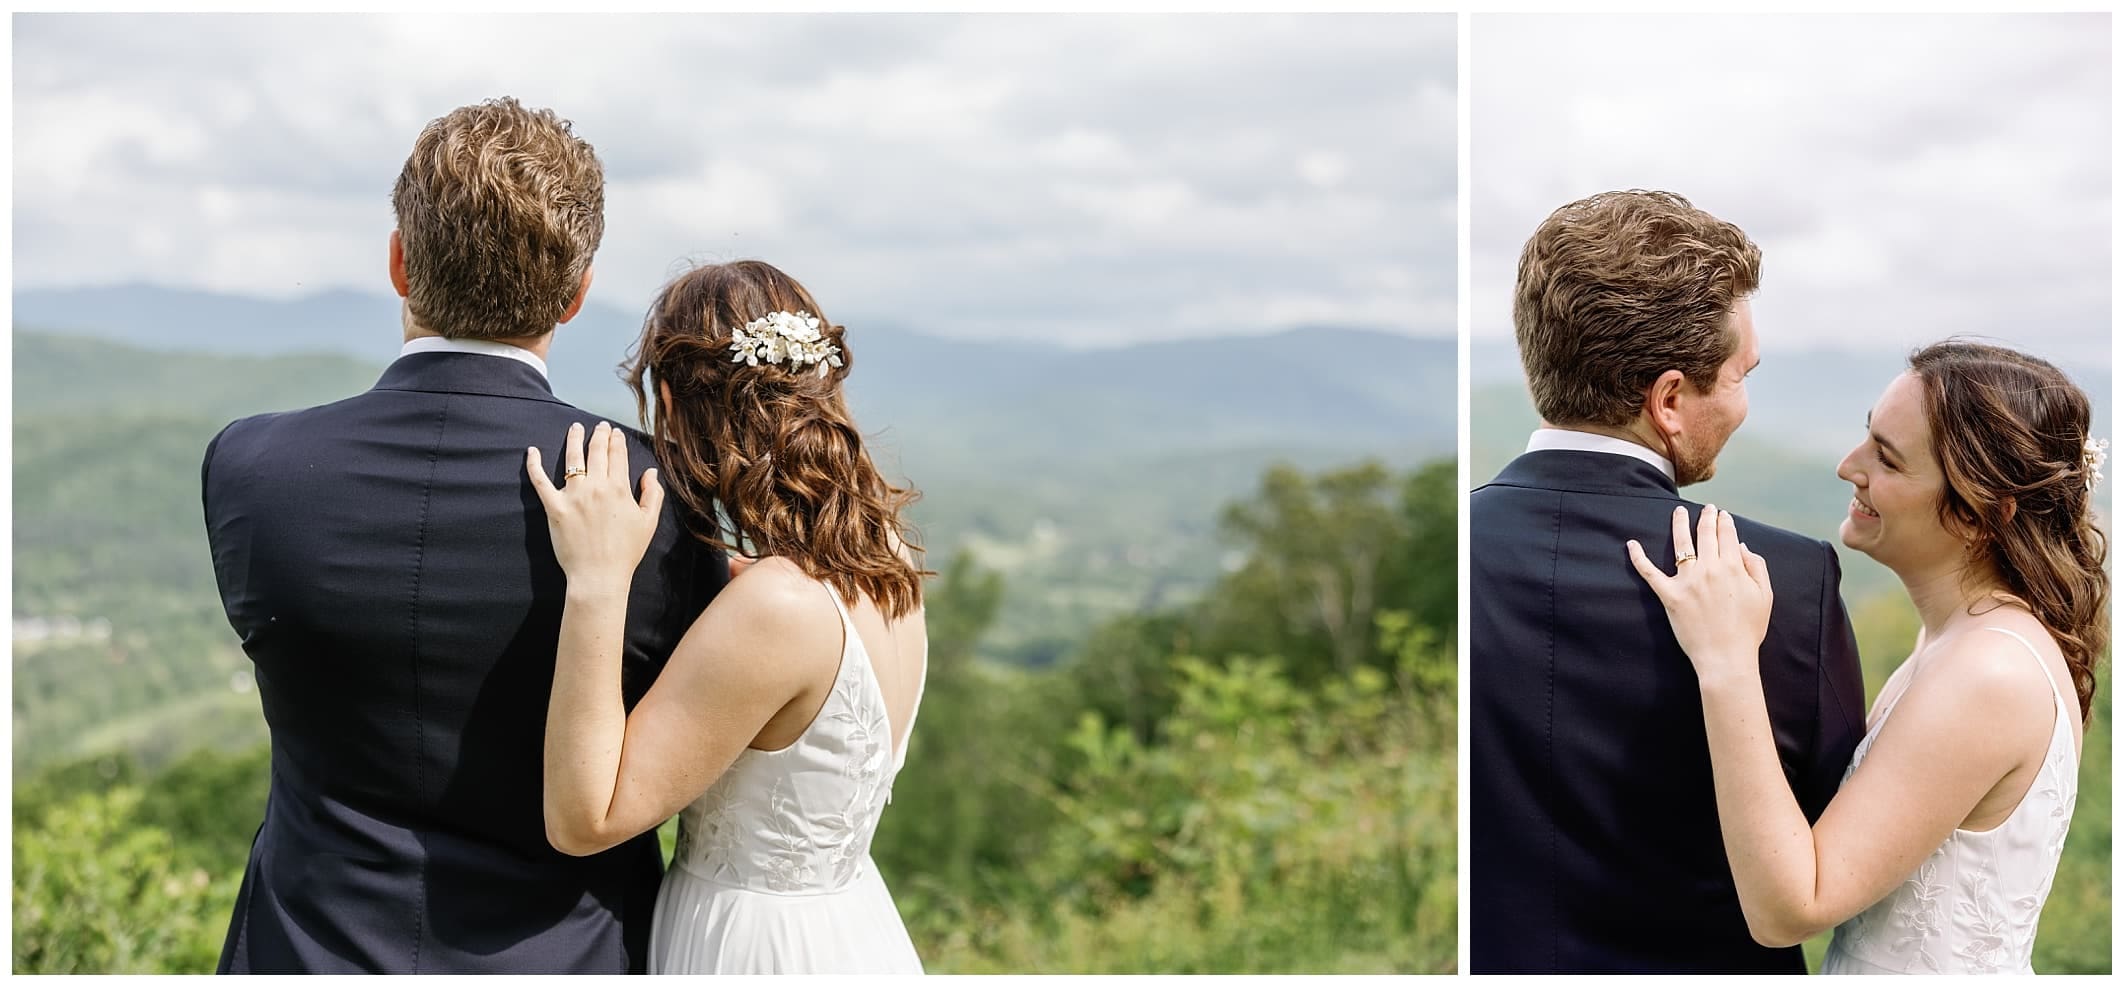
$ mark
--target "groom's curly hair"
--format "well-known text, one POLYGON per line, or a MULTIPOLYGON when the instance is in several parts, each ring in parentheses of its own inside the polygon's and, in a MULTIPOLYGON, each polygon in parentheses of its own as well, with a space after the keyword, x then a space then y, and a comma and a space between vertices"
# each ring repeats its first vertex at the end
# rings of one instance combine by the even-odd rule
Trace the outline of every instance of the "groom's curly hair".
POLYGON ((1526 243, 1519 260, 1513 315, 1522 362, 1536 408, 1544 420, 1556 425, 1622 425, 1636 418, 1648 387, 1664 372, 1678 369, 1698 390, 1708 390, 1739 342, 1726 321, 1738 301, 1759 287, 1760 249, 1737 227, 1696 208, 1678 194, 1630 189, 1599 194, 1555 209, 1526 243))
POLYGON ((603 169, 591 145, 572 134, 571 124, 547 109, 532 110, 507 97, 456 109, 424 127, 391 192, 404 258, 410 312, 425 328, 456 338, 519 338, 550 333, 574 301, 603 235, 603 169))
POLYGON ((1916 351, 1909 365, 1921 383, 1925 413, 1945 482, 1939 509, 1943 523, 1969 537, 1972 572, 1996 571, 2007 591, 2031 612, 2054 637, 2071 672, 2084 721, 2092 716, 2096 663, 2109 642, 2107 538, 2095 524, 2092 465, 2085 454, 2092 420, 2089 396, 2053 364, 2010 348, 1962 340, 1947 340, 1916 351))
POLYGON ((851 601, 867 597, 891 618, 901 617, 921 605, 923 570, 910 561, 921 550, 901 513, 919 494, 887 482, 872 461, 843 398, 843 381, 854 365, 842 326, 831 323, 802 284, 769 264, 750 260, 696 267, 668 283, 650 307, 642 334, 621 370, 656 447, 668 490, 677 498, 696 537, 724 551, 785 557, 851 601), (839 347, 842 364, 821 375, 812 367, 732 362, 733 331, 777 311, 817 316, 825 342, 839 347), (669 404, 656 400, 665 386, 670 390, 669 404))

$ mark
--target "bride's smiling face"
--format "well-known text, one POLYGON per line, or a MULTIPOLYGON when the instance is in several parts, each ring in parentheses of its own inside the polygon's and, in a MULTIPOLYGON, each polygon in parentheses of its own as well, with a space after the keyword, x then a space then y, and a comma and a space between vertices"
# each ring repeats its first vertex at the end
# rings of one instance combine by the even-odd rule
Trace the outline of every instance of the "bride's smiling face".
POLYGON ((1894 379, 1869 413, 1867 436, 1841 461, 1836 474, 1855 488, 1839 532, 1843 543, 1900 572, 1959 560, 1967 545, 1943 525, 1941 513, 1945 484, 1943 472, 1935 457, 1933 440, 1923 403, 1922 383, 1914 373, 1906 372, 1894 379))

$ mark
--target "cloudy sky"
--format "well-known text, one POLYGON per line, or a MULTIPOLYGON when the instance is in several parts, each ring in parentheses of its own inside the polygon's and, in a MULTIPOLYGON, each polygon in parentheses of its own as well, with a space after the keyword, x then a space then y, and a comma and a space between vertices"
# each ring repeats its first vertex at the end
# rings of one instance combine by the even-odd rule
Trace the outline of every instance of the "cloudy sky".
POLYGON ((1473 332, 1478 340, 1511 341, 1510 289, 1519 248, 1551 209, 1597 191, 1636 187, 1672 190, 1746 230, 1764 250, 1764 283, 1754 311, 1765 353, 1821 345, 1906 349, 1956 333, 2006 339, 2055 359, 2107 363, 2110 319, 2110 26, 2105 14, 2028 16, 1476 16, 1472 25, 1473 332))
POLYGON ((1452 16, 963 16, 955 15, 443 16, 17 15, 14 20, 14 275, 19 289, 137 281, 275 298, 340 287, 382 293, 389 188, 422 124, 455 106, 502 94, 556 109, 597 147, 608 172, 608 218, 592 299, 635 312, 688 260, 766 258, 806 281, 839 321, 876 320, 948 335, 1102 343, 1340 324, 1435 336, 1454 332, 1455 26, 1452 16))

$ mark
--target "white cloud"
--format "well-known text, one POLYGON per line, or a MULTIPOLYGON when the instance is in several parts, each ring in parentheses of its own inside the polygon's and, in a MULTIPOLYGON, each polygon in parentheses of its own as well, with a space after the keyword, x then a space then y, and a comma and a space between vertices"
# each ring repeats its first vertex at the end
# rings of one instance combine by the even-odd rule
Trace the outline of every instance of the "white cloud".
POLYGON ((1059 134, 1043 140, 1038 145, 1040 160, 1052 167, 1063 170, 1080 170, 1102 172, 1123 172, 1133 164, 1133 159, 1125 145, 1114 134, 1104 131, 1073 127, 1059 134))
POLYGON ((1311 151, 1300 156, 1296 163, 1296 168, 1300 177, 1313 186, 1323 189, 1331 189, 1340 184, 1348 172, 1348 163, 1341 155, 1330 151, 1311 151))
POLYGON ((1472 24, 1473 312, 1476 338, 1509 341, 1511 280, 1523 240, 1555 206, 1598 191, 1635 187, 1673 190, 1748 231, 1765 254, 1759 326, 1766 351, 1843 343, 1902 350, 1958 332, 2005 338, 2055 358, 2108 361, 2110 260, 2110 29, 2105 15, 1591 16, 1477 16, 1472 24))
POLYGON ((230 16, 22 15, 15 20, 15 281, 22 288, 138 280, 270 296, 341 287, 383 293, 379 247, 390 226, 388 191, 420 126, 454 106, 505 93, 558 111, 598 148, 608 174, 608 224, 593 299, 633 311, 687 261, 761 256, 802 277, 839 319, 888 322, 944 333, 1114 341, 1145 330, 1174 335, 1267 331, 1280 319, 1347 320, 1401 332, 1452 333, 1455 28, 1452 15, 1215 16, 795 15, 230 16))

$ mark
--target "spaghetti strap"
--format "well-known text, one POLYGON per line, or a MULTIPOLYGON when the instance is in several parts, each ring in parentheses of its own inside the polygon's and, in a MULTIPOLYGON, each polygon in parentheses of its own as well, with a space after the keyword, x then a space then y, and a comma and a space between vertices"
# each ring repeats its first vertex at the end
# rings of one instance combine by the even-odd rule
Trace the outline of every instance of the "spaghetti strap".
POLYGON ((852 629, 852 617, 838 590, 831 583, 824 580, 815 580, 822 588, 826 589, 837 611, 845 626, 852 629))
POLYGON ((2067 701, 2063 692, 2059 687, 2046 662, 2039 651, 2024 637, 2017 632, 2001 627, 1986 625, 1983 629, 1994 631, 2010 636, 2022 644, 2027 651, 2035 658, 2048 683, 2052 686, 2054 696, 2066 709, 2075 709, 2074 704, 2067 701))
MULTIPOLYGON (((841 674, 845 674, 849 648, 860 646, 861 642, 852 618, 852 614, 843 601, 839 592, 831 583, 824 580, 816 580, 820 586, 826 590, 838 614, 844 639, 841 654, 841 668, 836 671, 836 681, 841 674)), ((866 665, 868 660, 866 651, 866 665)))

